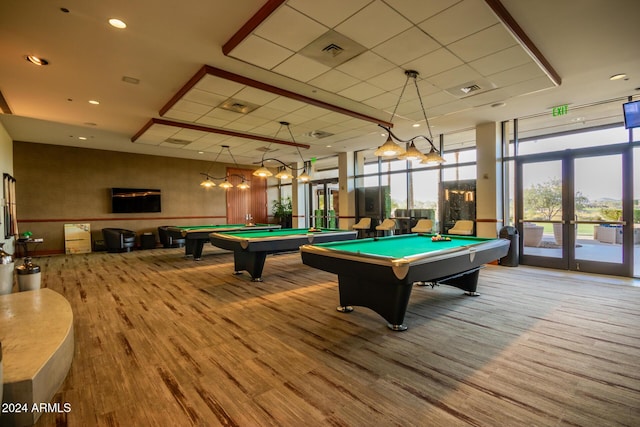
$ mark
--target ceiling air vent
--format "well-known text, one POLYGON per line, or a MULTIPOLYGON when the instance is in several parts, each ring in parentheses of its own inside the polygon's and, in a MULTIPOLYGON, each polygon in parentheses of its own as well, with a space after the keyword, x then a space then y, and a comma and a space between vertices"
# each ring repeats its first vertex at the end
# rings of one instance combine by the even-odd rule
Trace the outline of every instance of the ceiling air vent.
POLYGON ((475 84, 474 85, 463 87, 459 89, 465 94, 469 94, 471 92, 476 91, 481 89, 481 87, 479 85, 475 84))
POLYGON ((335 57, 336 56, 343 52, 344 50, 343 48, 333 43, 331 43, 321 50, 325 52, 329 53, 335 57))
POLYGON ((335 135, 332 133, 320 130, 315 130, 305 134, 305 136, 311 137, 316 139, 320 139, 335 135))
POLYGON ((446 89, 446 93, 447 92, 454 96, 458 98, 463 98, 469 96, 475 95, 479 93, 486 92, 494 89, 498 86, 488 80, 481 78, 454 86, 446 89))
POLYGON ((185 146, 191 143, 191 141, 175 138, 169 138, 165 139, 165 142, 173 144, 185 146))
POLYGON ((236 112, 242 114, 247 114, 253 111, 259 107, 258 105, 243 101, 231 98, 226 100, 226 101, 219 105, 219 109, 220 108, 230 111, 236 112))
POLYGON ((299 51, 299 54, 328 66, 332 68, 348 61, 366 51, 366 48, 353 40, 333 30, 329 30, 299 51))

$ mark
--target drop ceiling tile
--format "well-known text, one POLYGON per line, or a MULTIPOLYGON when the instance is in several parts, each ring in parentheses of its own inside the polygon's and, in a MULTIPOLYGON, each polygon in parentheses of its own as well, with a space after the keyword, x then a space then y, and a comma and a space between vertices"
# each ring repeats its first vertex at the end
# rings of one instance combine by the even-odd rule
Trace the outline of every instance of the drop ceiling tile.
POLYGON ((287 5, 313 18, 328 27, 332 28, 350 17, 371 2, 371 0, 351 0, 347 1, 341 0, 324 0, 320 1, 298 0, 288 0, 287 5))
POLYGON ((464 98, 462 101, 469 106, 474 108, 495 103, 504 101, 510 97, 507 88, 500 88, 488 91, 464 98))
POLYGON ((536 78, 512 85, 507 87, 506 90, 511 96, 519 96, 524 95, 535 92, 548 89, 555 87, 552 81, 546 75, 541 77, 536 78))
POLYGON ((256 35, 295 52, 301 49, 308 44, 324 33, 329 29, 292 8, 285 5, 279 8, 266 19, 254 32, 256 35))
POLYGON ((467 65, 464 64, 434 76, 429 77, 428 81, 434 85, 444 90, 466 82, 472 81, 482 77, 479 73, 467 65))
POLYGON ((324 120, 330 123, 337 124, 342 124, 350 121, 352 118, 346 115, 340 113, 334 112, 329 112, 329 113, 323 116, 322 115, 322 120, 324 120))
POLYGON ((406 76, 403 68, 398 67, 394 67, 394 68, 367 80, 371 84, 380 88, 386 91, 392 91, 401 88, 404 84, 406 80, 406 76))
POLYGON ((240 117, 241 114, 236 112, 219 108, 216 108, 205 115, 204 117, 209 117, 217 119, 224 120, 228 122, 235 120, 240 117))
POLYGON ((395 68, 397 66, 382 57, 370 51, 368 51, 336 67, 336 69, 361 80, 366 80, 372 77, 395 68))
POLYGON ((269 120, 256 116, 249 114, 245 115, 243 115, 243 116, 234 121, 234 123, 240 123, 245 124, 252 127, 253 128, 260 126, 264 126, 265 124, 269 123, 269 120))
POLYGON ((172 106, 171 110, 173 110, 185 113, 191 113, 196 114, 200 116, 205 114, 211 111, 212 107, 208 105, 194 102, 186 100, 184 99, 179 100, 172 106))
POLYGON ((398 95, 389 92, 385 92, 381 94, 365 100, 362 102, 365 104, 384 111, 392 110, 398 100, 398 95))
POLYGON ((247 123, 241 122, 238 120, 226 124, 225 129, 231 129, 231 130, 245 133, 250 131, 251 129, 255 127, 247 123))
POLYGON ((273 93, 262 90, 249 86, 245 86, 242 90, 238 91, 232 98, 261 106, 273 100, 279 96, 273 93))
POLYGON ((304 116, 310 119, 316 119, 325 116, 329 113, 329 110, 319 107, 312 105, 307 105, 296 111, 296 115, 297 114, 304 116))
POLYGON ((497 24, 470 36, 450 44, 447 47, 451 52, 466 62, 470 62, 479 58, 490 55, 513 46, 517 44, 512 35, 506 30, 502 24, 497 24))
POLYGON ((396 65, 400 65, 436 50, 442 46, 418 28, 413 27, 379 45, 371 50, 377 54, 396 65))
POLYGON ((209 92, 195 88, 191 88, 182 98, 182 100, 189 101, 209 106, 214 107, 218 106, 228 98, 228 96, 221 95, 209 92))
POLYGON ((205 117, 201 117, 195 121, 195 123, 211 127, 221 128, 225 126, 229 121, 230 120, 215 118, 216 117, 203 116, 205 117))
POLYGON ((484 57, 469 63, 469 65, 483 75, 486 76, 517 67, 532 62, 532 60, 528 53, 521 46, 517 45, 484 57))
POLYGON ((307 82, 312 85, 330 92, 335 93, 345 89, 359 82, 359 80, 354 77, 340 71, 334 69, 326 72, 307 82))
POLYGON ((423 21, 452 6, 461 0, 431 0, 427 1, 423 0, 385 0, 386 3, 409 20, 416 24, 423 21))
POLYGON ((419 72, 421 78, 427 78, 463 64, 463 61, 448 50, 444 48, 442 48, 414 60, 410 61, 403 66, 404 69, 412 69, 419 72))
POLYGON ((342 91, 337 94, 350 98, 357 101, 360 101, 371 98, 384 92, 383 90, 366 82, 362 82, 358 84, 342 91))
POLYGON ((264 106, 275 110, 279 110, 286 113, 289 113, 299 109, 307 105, 305 103, 285 97, 279 97, 264 106))
POLYGON ((277 66, 272 69, 273 71, 300 81, 306 82, 330 70, 329 67, 318 62, 298 54, 295 54, 277 66))
POLYGON ((206 132, 190 129, 181 129, 173 135, 172 138, 181 140, 190 141, 194 141, 206 135, 206 132))
POLYGON ((164 118, 172 119, 177 120, 188 122, 194 122, 203 116, 201 114, 191 113, 177 110, 172 108, 163 115, 164 118))
POLYGON ((505 87, 524 81, 543 76, 546 76, 537 64, 531 60, 529 62, 520 66, 488 76, 488 78, 500 87, 505 87))
POLYGON ((489 7, 484 0, 464 0, 419 24, 419 27, 441 44, 446 45, 471 35, 498 23, 498 19, 489 7))
POLYGON ((389 39, 411 27, 411 22, 396 12, 380 0, 376 0, 335 28, 339 32, 343 34, 366 47, 371 48, 389 39))
POLYGON ((194 87, 194 89, 218 95, 226 99, 227 98, 232 96, 243 88, 245 86, 243 85, 232 81, 208 74, 201 78, 194 87))
POLYGON ((294 52, 262 38, 252 34, 245 38, 230 54, 230 56, 266 69, 271 69, 292 56, 294 52))
POLYGON ((281 109, 277 109, 271 108, 267 106, 262 106, 250 113, 253 116, 266 119, 272 121, 275 123, 280 120, 278 119, 285 113, 281 109))
POLYGON ((205 140, 201 138, 202 139, 200 139, 189 144, 184 146, 183 148, 186 149, 196 151, 205 151, 210 147, 213 145, 210 141, 205 140))

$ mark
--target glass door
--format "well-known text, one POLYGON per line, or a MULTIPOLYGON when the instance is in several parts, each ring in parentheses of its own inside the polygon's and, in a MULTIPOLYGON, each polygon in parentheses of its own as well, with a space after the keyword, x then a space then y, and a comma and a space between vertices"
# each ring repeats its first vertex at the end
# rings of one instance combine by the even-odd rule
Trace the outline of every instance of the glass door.
POLYGON ((563 189, 563 163, 562 159, 527 162, 519 162, 518 185, 520 197, 518 197, 518 223, 521 260, 523 264, 553 268, 566 269, 568 264, 568 256, 563 239, 563 233, 566 199, 563 189))
POLYGON ((623 175, 622 154, 615 154, 574 158, 570 165, 573 178, 572 199, 572 218, 567 218, 568 240, 574 239, 575 243, 570 251, 569 268, 572 270, 619 275, 628 270, 624 265, 623 247, 623 233, 626 222, 623 218, 623 175))
POLYGON ((314 182, 311 187, 311 191, 314 196, 312 199, 313 219, 312 224, 318 228, 337 228, 338 204, 338 182, 334 180, 322 182, 314 182))
POLYGON ((627 276, 631 274, 632 261, 630 255, 633 251, 632 244, 625 245, 625 235, 632 232, 632 223, 625 220, 623 201, 624 188, 623 167, 624 153, 587 155, 576 152, 558 153, 558 158, 547 160, 523 160, 518 163, 518 186, 520 195, 517 206, 521 259, 522 264, 596 273, 627 276))

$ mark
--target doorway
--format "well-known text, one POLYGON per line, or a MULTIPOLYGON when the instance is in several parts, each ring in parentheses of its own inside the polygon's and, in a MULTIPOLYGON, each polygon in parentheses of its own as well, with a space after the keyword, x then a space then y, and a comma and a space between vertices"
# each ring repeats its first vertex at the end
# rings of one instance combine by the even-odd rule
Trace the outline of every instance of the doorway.
POLYGON ((311 199, 313 216, 312 221, 313 226, 317 228, 337 228, 338 215, 339 211, 339 204, 338 197, 339 191, 338 180, 314 181, 311 186, 311 191, 313 195, 311 199))
POLYGON ((632 202, 624 197, 626 184, 623 175, 624 165, 628 151, 568 150, 562 153, 518 159, 516 185, 519 190, 516 207, 517 220, 520 237, 521 264, 613 275, 631 276, 633 246, 632 242, 633 224, 624 217, 623 212, 630 210, 624 205, 632 202))

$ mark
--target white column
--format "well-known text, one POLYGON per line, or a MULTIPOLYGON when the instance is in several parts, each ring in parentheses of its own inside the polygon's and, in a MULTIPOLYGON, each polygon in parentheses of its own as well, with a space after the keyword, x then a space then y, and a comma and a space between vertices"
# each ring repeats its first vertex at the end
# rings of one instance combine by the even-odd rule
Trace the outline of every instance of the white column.
POLYGON ((356 212, 355 199, 355 187, 354 152, 345 152, 338 155, 339 191, 339 219, 338 228, 348 230, 355 224, 355 216, 356 212))
POLYGON ((502 193, 503 189, 502 178, 501 140, 500 135, 500 124, 493 122, 477 125, 476 131, 477 167, 476 196, 476 232, 478 237, 496 237, 499 230, 503 225, 502 193))

